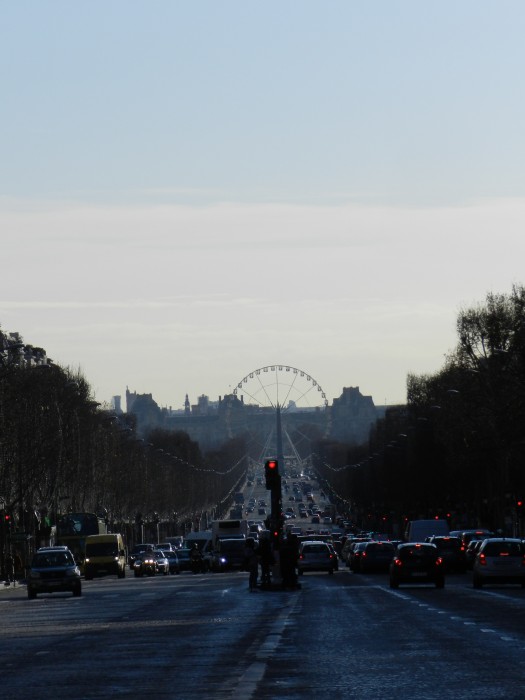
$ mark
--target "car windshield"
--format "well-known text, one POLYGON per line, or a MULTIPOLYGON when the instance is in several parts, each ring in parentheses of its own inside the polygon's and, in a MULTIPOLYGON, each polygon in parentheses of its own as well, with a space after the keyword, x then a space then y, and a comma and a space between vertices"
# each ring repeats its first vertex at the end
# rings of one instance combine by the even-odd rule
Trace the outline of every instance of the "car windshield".
POLYGON ((73 565, 75 563, 71 554, 66 552, 48 552, 44 553, 36 554, 31 565, 35 568, 47 568, 58 567, 68 565, 73 565))

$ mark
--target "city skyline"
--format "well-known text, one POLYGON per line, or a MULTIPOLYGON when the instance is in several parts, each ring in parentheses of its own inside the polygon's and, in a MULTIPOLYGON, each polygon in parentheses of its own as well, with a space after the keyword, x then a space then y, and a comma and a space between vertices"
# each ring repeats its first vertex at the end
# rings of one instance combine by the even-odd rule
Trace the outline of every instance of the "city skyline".
POLYGON ((331 403, 344 387, 357 386, 378 405, 405 403, 407 374, 437 373, 456 344, 456 319, 461 309, 483 304, 489 292, 506 294, 523 281, 525 202, 522 67, 525 62, 525 5, 517 0, 500 4, 445 0, 434 7, 412 0, 381 0, 372 4, 335 0, 328 7, 312 0, 297 3, 187 3, 158 0, 153 13, 149 3, 116 1, 83 6, 62 0, 30 0, 5 6, 0 56, 6 69, 2 75, 0 221, 2 237, 1 330, 20 332, 25 342, 42 346, 57 364, 81 369, 100 403, 130 390, 152 394, 159 405, 180 408, 185 395, 217 397, 231 392, 243 376, 272 362, 300 367, 319 382, 331 403))

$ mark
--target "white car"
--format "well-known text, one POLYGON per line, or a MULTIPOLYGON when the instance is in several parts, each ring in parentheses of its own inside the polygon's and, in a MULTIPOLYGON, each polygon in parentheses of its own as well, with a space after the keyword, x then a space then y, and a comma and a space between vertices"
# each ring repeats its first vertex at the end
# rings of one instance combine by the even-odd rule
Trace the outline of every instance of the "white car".
POLYGON ((525 546, 521 539, 514 538, 491 538, 483 541, 479 549, 473 564, 473 588, 480 588, 487 583, 518 583, 525 589, 525 546))

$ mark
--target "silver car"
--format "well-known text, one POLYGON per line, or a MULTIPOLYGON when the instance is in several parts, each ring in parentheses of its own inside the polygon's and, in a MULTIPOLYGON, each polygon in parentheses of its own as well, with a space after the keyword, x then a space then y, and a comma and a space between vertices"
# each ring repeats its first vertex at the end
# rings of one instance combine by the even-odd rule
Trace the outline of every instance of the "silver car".
POLYGON ((297 567, 300 576, 306 571, 328 571, 329 574, 333 574, 335 569, 337 568, 336 555, 332 552, 327 544, 321 541, 304 541, 300 546, 297 567))
POLYGON ((493 538, 484 540, 477 553, 473 566, 473 588, 480 588, 487 583, 518 583, 525 588, 525 547, 521 539, 511 538, 493 538))

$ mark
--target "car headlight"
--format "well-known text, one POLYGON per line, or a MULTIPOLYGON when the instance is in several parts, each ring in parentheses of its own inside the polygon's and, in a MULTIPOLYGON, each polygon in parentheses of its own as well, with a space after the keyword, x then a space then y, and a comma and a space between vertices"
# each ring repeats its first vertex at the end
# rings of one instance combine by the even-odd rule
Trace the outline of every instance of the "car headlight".
POLYGON ((87 564, 91 561, 90 560, 87 556, 84 561, 85 564, 87 564))

